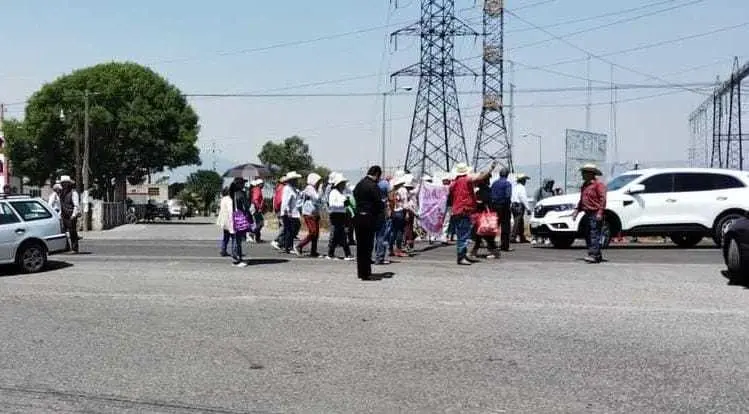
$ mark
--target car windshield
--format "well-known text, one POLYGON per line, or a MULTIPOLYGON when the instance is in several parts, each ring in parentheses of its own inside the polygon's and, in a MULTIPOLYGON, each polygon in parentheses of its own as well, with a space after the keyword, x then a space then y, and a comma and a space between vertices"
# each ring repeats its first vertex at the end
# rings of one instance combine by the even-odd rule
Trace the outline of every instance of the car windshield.
POLYGON ((625 175, 621 175, 613 179, 607 183, 607 191, 614 191, 618 190, 622 188, 637 178, 642 176, 638 174, 627 174, 625 175))

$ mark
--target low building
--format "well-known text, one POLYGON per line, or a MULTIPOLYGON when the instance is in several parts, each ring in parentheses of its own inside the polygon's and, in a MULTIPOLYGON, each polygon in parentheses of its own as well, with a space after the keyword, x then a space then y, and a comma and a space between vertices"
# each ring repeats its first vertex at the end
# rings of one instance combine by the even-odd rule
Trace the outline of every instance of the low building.
POLYGON ((134 203, 137 204, 146 204, 150 199, 158 203, 162 203, 168 201, 169 197, 169 186, 167 183, 153 184, 143 183, 145 184, 133 185, 128 184, 126 190, 126 197, 134 203))

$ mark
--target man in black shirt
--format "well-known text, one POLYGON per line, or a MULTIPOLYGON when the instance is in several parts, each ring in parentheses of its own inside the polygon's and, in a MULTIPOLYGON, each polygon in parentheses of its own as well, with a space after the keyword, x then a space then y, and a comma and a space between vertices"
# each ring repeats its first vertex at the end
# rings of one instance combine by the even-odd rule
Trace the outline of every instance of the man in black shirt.
POLYGON ((372 166, 368 171, 366 176, 355 187, 353 193, 356 204, 356 213, 354 224, 357 242, 357 269, 358 277, 363 280, 373 280, 372 275, 372 254, 374 246, 374 238, 377 228, 378 223, 383 219, 384 209, 381 192, 378 186, 382 173, 381 167, 377 166, 372 166))

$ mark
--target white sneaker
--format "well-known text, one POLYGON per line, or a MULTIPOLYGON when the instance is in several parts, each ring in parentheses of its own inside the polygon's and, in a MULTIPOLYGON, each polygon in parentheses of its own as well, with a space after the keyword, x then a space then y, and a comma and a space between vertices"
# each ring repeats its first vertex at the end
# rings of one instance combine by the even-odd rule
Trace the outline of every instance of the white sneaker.
POLYGON ((354 257, 348 256, 343 259, 345 261, 354 261, 355 259, 354 257))
POLYGON ((271 244, 272 247, 277 250, 281 250, 280 246, 278 242, 274 240, 271 244))
POLYGON ((245 262, 241 262, 233 265, 236 267, 239 268, 244 268, 248 266, 249 265, 245 262))
POLYGON ((537 242, 534 238, 533 241, 532 239, 530 243, 533 247, 534 246, 538 243, 537 242))

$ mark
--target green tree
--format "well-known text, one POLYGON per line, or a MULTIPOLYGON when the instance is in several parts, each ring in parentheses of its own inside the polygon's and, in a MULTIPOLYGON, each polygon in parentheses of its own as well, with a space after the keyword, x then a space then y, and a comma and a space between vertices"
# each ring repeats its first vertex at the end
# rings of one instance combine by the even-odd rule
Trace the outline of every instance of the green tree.
POLYGON ((123 189, 126 181, 141 182, 148 174, 182 166, 200 164, 199 151, 196 145, 199 128, 198 117, 179 90, 152 70, 134 63, 106 63, 74 71, 47 84, 33 94, 26 107, 24 122, 11 121, 7 123, 6 134, 8 155, 14 163, 16 172, 30 179, 31 184, 41 185, 48 179, 62 173, 73 175, 75 168, 75 141, 84 135, 84 91, 89 91, 90 162, 89 166, 91 182, 109 194, 114 193, 114 188, 123 189))
POLYGON ((269 141, 264 144, 258 157, 261 162, 266 165, 274 165, 279 167, 279 174, 283 175, 290 171, 296 171, 301 174, 306 174, 312 171, 315 167, 312 156, 309 151, 309 146, 305 143, 303 139, 297 136, 293 136, 285 139, 282 143, 276 143, 269 141))
POLYGON ((212 205, 221 192, 223 180, 221 176, 216 172, 211 170, 198 170, 188 176, 186 183, 185 191, 193 196, 203 211, 205 216, 209 215, 212 205))

